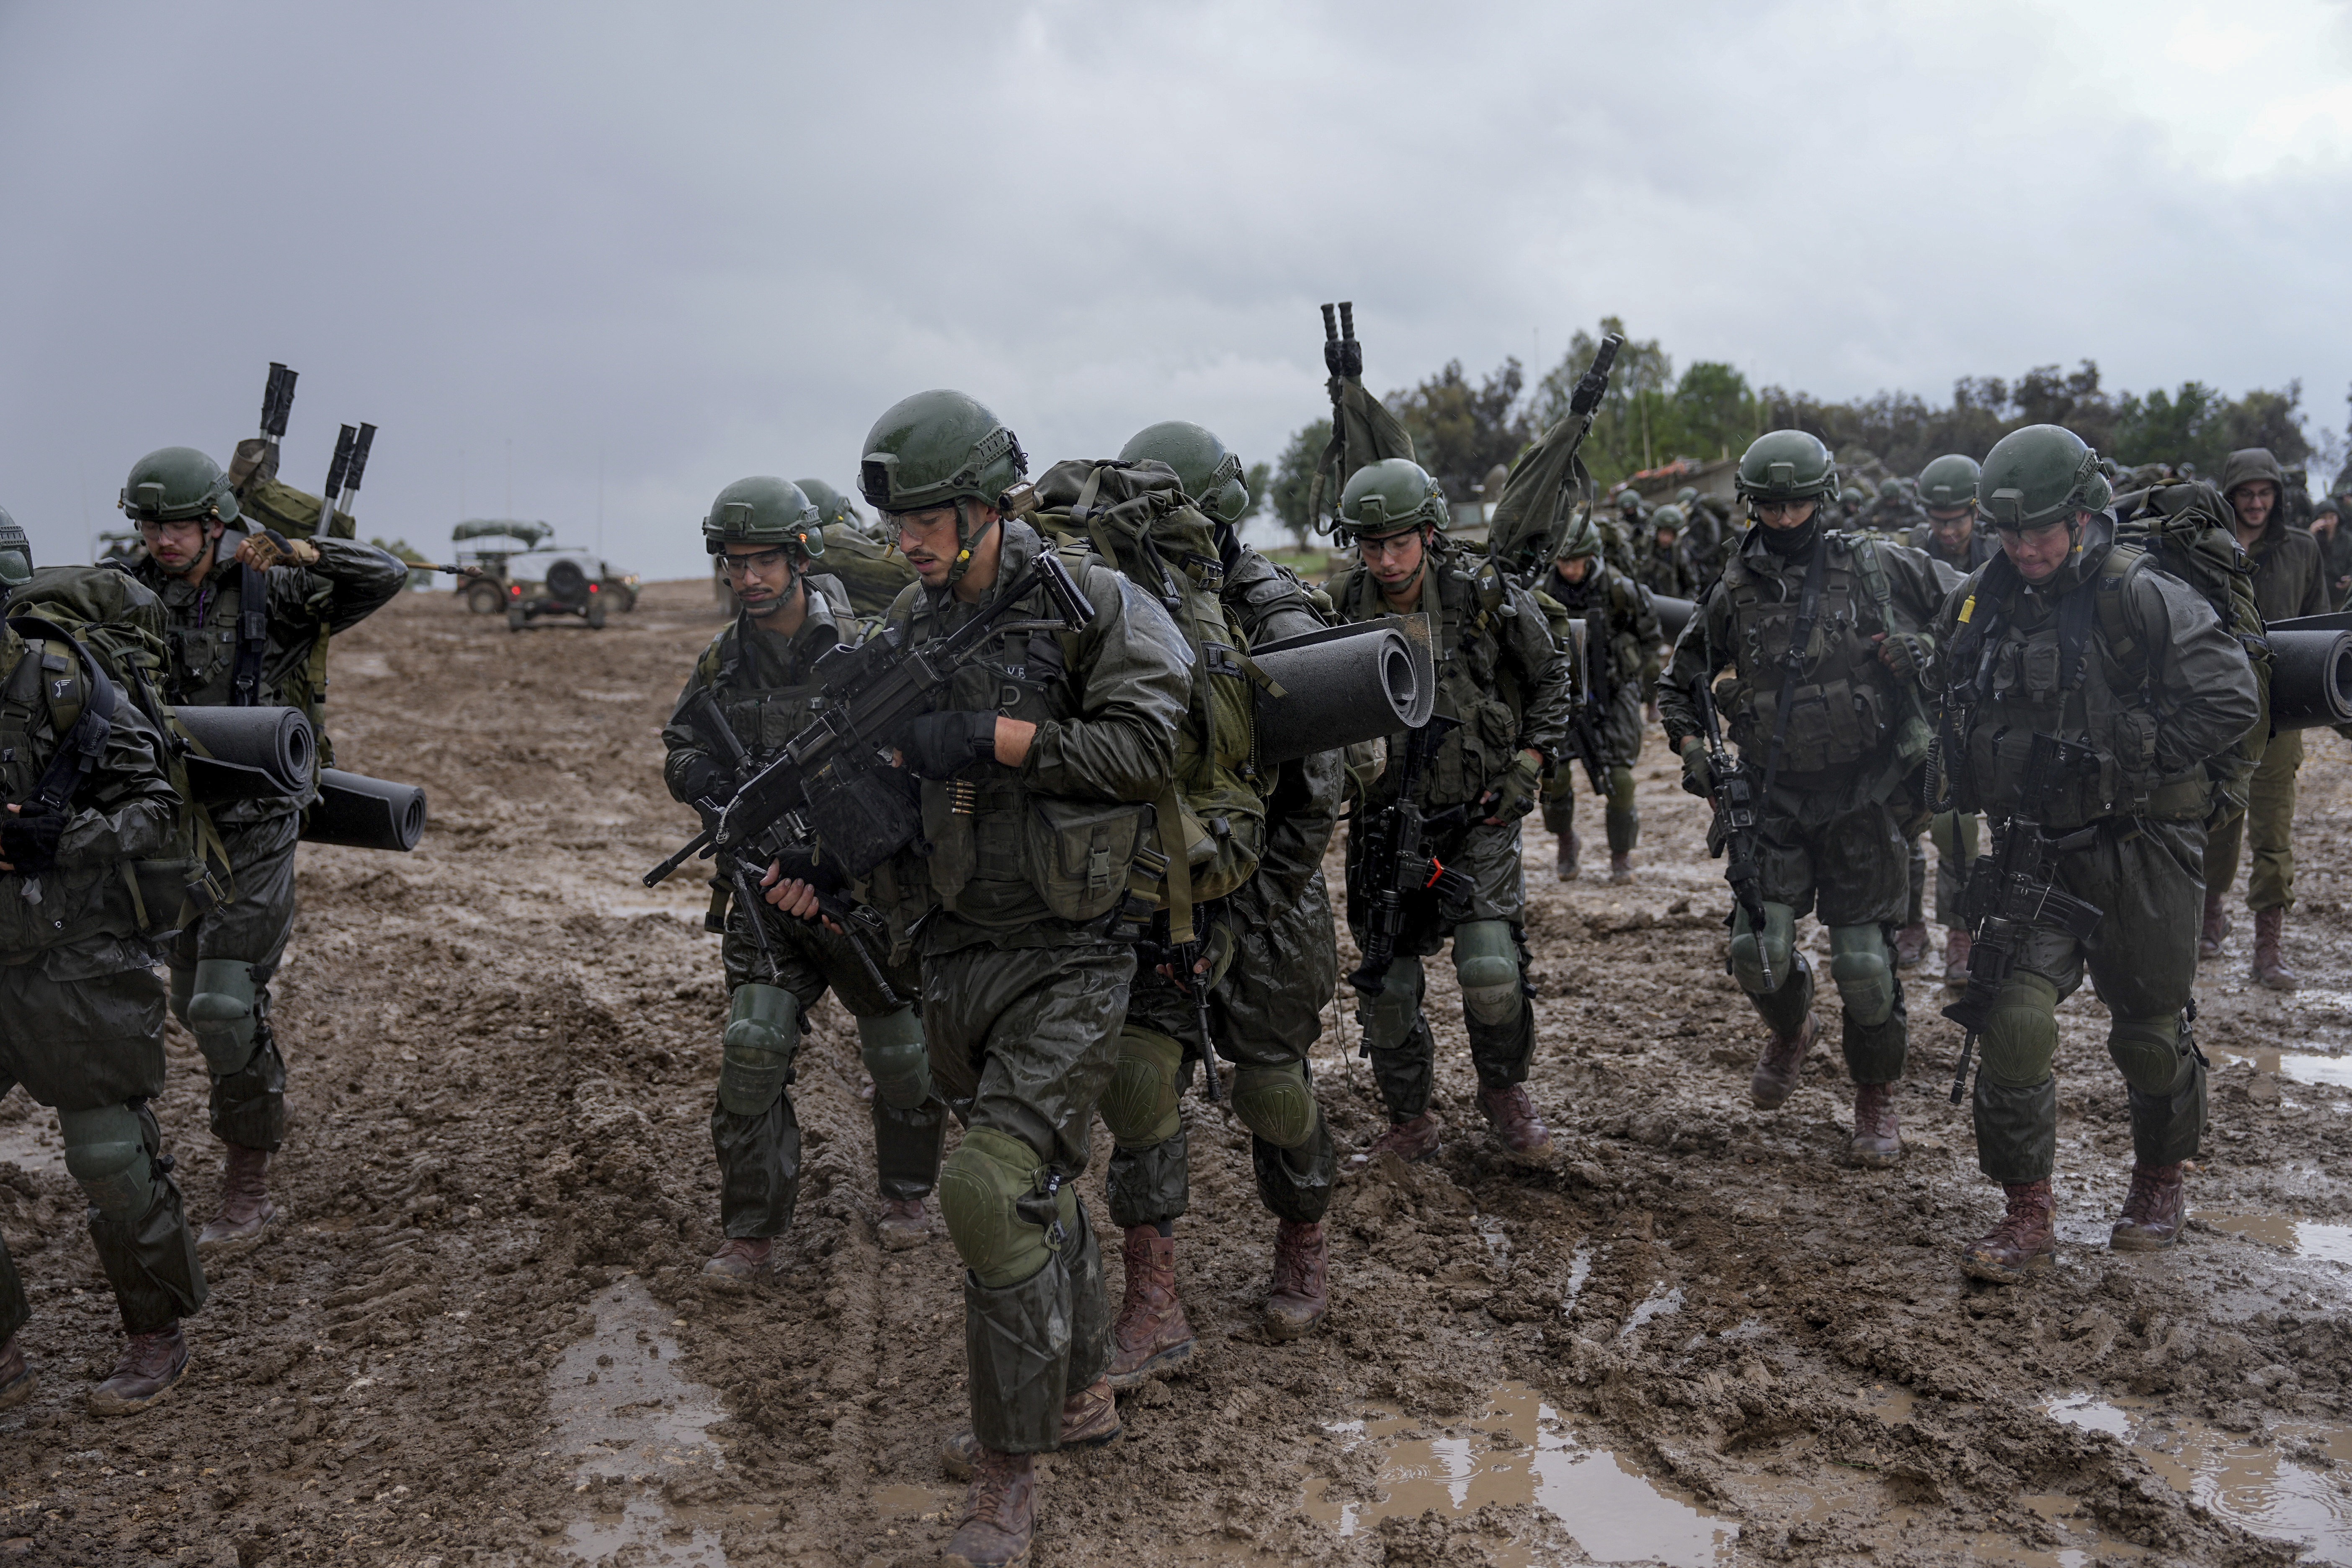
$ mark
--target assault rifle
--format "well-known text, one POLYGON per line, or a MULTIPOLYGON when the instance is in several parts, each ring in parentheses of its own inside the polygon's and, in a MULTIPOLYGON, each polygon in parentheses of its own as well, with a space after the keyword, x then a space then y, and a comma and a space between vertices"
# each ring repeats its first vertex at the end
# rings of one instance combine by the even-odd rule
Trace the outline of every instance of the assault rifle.
POLYGON ((1466 817, 1470 807, 1461 805, 1432 816, 1423 813, 1416 798, 1422 774, 1455 720, 1434 717, 1411 734, 1394 800, 1373 815, 1366 831, 1366 850, 1360 864, 1359 883, 1366 917, 1362 963, 1348 978, 1360 997, 1360 1018, 1369 1025, 1369 1009, 1384 986, 1403 923, 1405 894, 1427 891, 1444 902, 1466 900, 1475 887, 1466 873, 1446 867, 1423 850, 1428 830, 1466 817))
POLYGON ((1997 852, 1979 858, 1971 867, 1963 897, 1963 916, 1972 934, 1968 985, 1959 999, 1940 1010, 1966 1032, 1952 1086, 1951 1103, 1961 1104, 1974 1046, 2030 932, 2035 927, 2058 929, 2083 943, 2090 940, 2104 915, 2099 908, 2053 887, 2049 878, 2056 857, 2090 847, 2096 840, 2095 826, 2052 839, 2034 818, 2044 816, 2052 789, 2071 771, 2096 761, 2086 749, 2038 731, 2033 737, 2026 765, 2026 797, 2023 809, 1995 827, 1997 852))
MULTIPOLYGON (((1602 705, 1593 669, 1597 639, 1593 633, 1591 617, 1576 626, 1582 635, 1576 637, 1580 689, 1569 723, 1570 741, 1595 795, 1605 798, 1609 793, 1607 743, 1597 715, 1602 705)), ((1606 657, 1605 643, 1599 651, 1601 657, 1606 657)))
POLYGON ((768 762, 742 778, 703 830, 642 879, 646 887, 656 886, 692 858, 725 853, 756 864, 816 842, 847 879, 861 878, 921 833, 919 813, 887 775, 892 739, 908 721, 927 711, 939 692, 994 638, 1025 631, 1076 631, 1092 621, 1095 610, 1053 552, 1045 551, 990 606, 946 638, 916 647, 903 626, 888 626, 859 646, 839 645, 818 660, 812 672, 821 685, 817 715, 768 762), (1060 613, 1052 619, 1012 619, 1009 613, 1031 590, 1043 586, 1060 613))
POLYGON ((1710 801, 1714 811, 1706 839, 1711 858, 1726 858, 1725 877, 1739 910, 1745 913, 1755 934, 1759 965, 1767 993, 1778 989, 1769 968, 1769 950, 1766 941, 1766 913, 1757 847, 1764 800, 1747 762, 1733 755, 1726 746, 1712 694, 1709 672, 1703 672, 1692 681, 1692 694, 1701 717, 1703 740, 1713 781, 1710 801))

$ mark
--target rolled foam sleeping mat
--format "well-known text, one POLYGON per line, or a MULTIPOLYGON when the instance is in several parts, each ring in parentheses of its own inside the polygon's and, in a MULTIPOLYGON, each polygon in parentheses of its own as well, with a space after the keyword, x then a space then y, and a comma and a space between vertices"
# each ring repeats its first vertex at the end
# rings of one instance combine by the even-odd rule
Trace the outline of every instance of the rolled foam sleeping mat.
POLYGON ((1259 761, 1266 766, 1424 725, 1433 710, 1436 685, 1428 616, 1416 614, 1332 627, 1251 649, 1250 658, 1285 694, 1277 698, 1258 686, 1255 698, 1259 761))
POLYGON ((1664 595, 1654 595, 1654 605, 1664 638, 1670 644, 1675 642, 1696 611, 1696 602, 1664 595))
POLYGON ((421 838, 428 819, 425 795, 421 787, 329 768, 321 771, 318 798, 306 815, 301 838, 306 842, 401 852, 411 851, 421 838))
POLYGON ((191 789, 201 804, 217 804, 234 800, 301 794, 307 789, 315 763, 315 742, 310 721, 301 710, 291 707, 183 705, 172 709, 173 717, 191 743, 184 758, 191 789))
POLYGON ((2270 697, 2273 732, 2352 723, 2352 615, 2338 614, 2272 622, 2265 632, 2273 655, 2270 697))

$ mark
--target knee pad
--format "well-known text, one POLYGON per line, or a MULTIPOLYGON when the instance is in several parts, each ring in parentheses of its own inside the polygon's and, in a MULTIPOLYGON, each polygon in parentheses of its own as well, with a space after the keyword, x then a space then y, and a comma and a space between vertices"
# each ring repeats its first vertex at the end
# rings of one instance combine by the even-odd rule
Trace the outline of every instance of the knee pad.
POLYGON ((925 1102, 932 1092, 927 1044, 921 1022, 910 1006, 892 1013, 856 1020, 861 1058, 875 1083, 877 1100, 893 1110, 912 1110, 925 1102))
POLYGON ((68 1171, 83 1189, 92 1205, 110 1219, 128 1223, 145 1215, 153 1198, 152 1152, 148 1144, 142 1118, 128 1106, 120 1104, 93 1110, 58 1113, 68 1171))
POLYGON ((236 1073, 250 1062, 257 1043, 256 1009, 259 993, 248 963, 241 960, 203 960, 194 966, 182 1015, 215 1077, 236 1073))
POLYGON ((1259 1138, 1280 1149, 1293 1149, 1303 1145, 1313 1136, 1318 1110, 1302 1064, 1291 1063, 1276 1067, 1244 1067, 1237 1072, 1233 1096, 1234 1114, 1259 1138))
POLYGON ((1120 1148, 1130 1152, 1152 1147, 1174 1136, 1181 1124, 1179 1084, 1182 1068, 1183 1047, 1171 1037, 1129 1023, 1121 1030, 1116 1064, 1099 1104, 1100 1114, 1120 1148))
POLYGON ((2184 1048, 2179 1014, 2168 1013, 2148 1016, 2113 1016, 2106 1048, 2129 1086, 2144 1096, 2169 1097, 2189 1087, 2196 1058, 2184 1048))
POLYGON ((991 1127, 969 1129, 960 1146, 944 1161, 939 1184, 941 1215, 961 1258, 982 1289, 1003 1289, 1033 1277, 1047 1263, 1053 1247, 1050 1233, 1057 1218, 1065 1238, 1076 1237, 1076 1187, 1064 1182, 1048 1207, 1044 1197, 1045 1162, 1023 1140, 991 1127))
POLYGON ((1492 1026, 1507 1026, 1518 1020, 1523 1000, 1519 989, 1520 970, 1508 922, 1498 921, 1474 921, 1458 925, 1454 934, 1454 962, 1465 1010, 1472 1020, 1492 1026))
POLYGON ((1990 1009, 1980 1040, 1984 1075, 1996 1084, 2011 1089, 2031 1089, 2050 1079, 2059 1037, 2053 1012, 2058 1000, 2056 986, 2039 975, 2014 972, 1990 1009))
POLYGON ((1735 908, 1733 932, 1727 956, 1727 967, 1734 979, 1751 995, 1769 994, 1787 981, 1792 971, 1794 910, 1790 905, 1768 901, 1764 905, 1766 923, 1759 939, 1744 910, 1735 908), (1768 960, 1772 982, 1767 983, 1765 968, 1768 960))
POLYGON ((1832 927, 1829 931, 1832 978, 1849 1017, 1865 1028, 1882 1024, 1894 1013, 1895 984, 1892 958, 1880 926, 1870 925, 1832 927))
POLYGON ((1384 980, 1383 989, 1362 1005, 1367 1043, 1373 1050, 1398 1050, 1413 1037, 1419 1017, 1423 979, 1423 963, 1418 956, 1400 954, 1394 958, 1384 980))
POLYGON ((1609 786, 1606 798, 1608 810, 1631 816, 1636 810, 1635 782, 1633 771, 1625 766, 1611 769, 1607 776, 1609 786))
POLYGON ((754 1116, 766 1112, 783 1092, 799 1037, 799 1005, 792 992, 762 984, 746 984, 733 992, 730 1022, 722 1037, 722 1058, 718 1092, 720 1108, 734 1114, 754 1116))

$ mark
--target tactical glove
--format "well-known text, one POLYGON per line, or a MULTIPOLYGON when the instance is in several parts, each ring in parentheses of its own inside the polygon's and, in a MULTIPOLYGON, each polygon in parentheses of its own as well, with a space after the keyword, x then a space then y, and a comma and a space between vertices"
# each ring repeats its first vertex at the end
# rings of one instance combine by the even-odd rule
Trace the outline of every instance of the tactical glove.
POLYGON ((992 710, 950 710, 921 715, 908 722, 894 742, 903 754, 906 767, 922 778, 949 779, 969 763, 994 755, 997 715, 992 710))
POLYGON ((20 875, 38 875, 53 868, 67 819, 61 812, 38 811, 20 816, 13 805, 5 815, 0 815, 0 857, 20 875))
POLYGON ((1685 738, 1681 747, 1684 773, 1682 786, 1685 792, 1704 799, 1712 799, 1715 780, 1705 744, 1697 736, 1685 738))
POLYGON ((1899 679, 1907 681, 1925 679, 1929 667, 1930 654, 1925 639, 1908 633, 1889 634, 1882 633, 1876 638, 1880 661, 1899 679))
POLYGON ((1516 821, 1532 810, 1539 796, 1543 773, 1542 763, 1522 750, 1515 753, 1513 762, 1496 788, 1489 793, 1487 820, 1501 823, 1516 821))
POLYGON ((830 858, 820 858, 816 851, 807 846, 796 846, 785 849, 778 856, 775 865, 779 880, 790 879, 803 882, 824 894, 836 893, 845 888, 846 882, 837 860, 830 858))
POLYGON ((709 757, 695 753, 680 765, 677 786, 688 802, 715 798, 726 771, 709 757))

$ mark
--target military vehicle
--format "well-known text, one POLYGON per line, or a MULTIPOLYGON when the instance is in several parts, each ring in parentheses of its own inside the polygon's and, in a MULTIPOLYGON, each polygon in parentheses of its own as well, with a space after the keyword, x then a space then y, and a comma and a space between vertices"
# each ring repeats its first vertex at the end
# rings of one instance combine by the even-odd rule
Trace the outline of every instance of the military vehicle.
POLYGON ((637 574, 616 571, 598 554, 554 543, 555 528, 545 521, 506 519, 473 519, 458 523, 453 531, 456 564, 478 568, 482 574, 465 588, 468 608, 478 614, 508 613, 510 628, 519 629, 514 618, 517 610, 526 611, 523 623, 551 613, 574 614, 600 626, 607 611, 629 612, 635 606, 640 579, 637 574))

